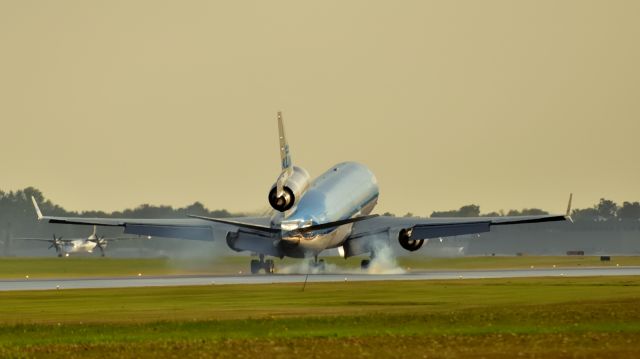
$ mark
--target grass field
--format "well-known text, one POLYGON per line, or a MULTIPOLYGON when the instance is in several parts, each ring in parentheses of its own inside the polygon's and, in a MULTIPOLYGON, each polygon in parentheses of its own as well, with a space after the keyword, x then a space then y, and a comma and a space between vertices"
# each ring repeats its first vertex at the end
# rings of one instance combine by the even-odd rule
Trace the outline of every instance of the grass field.
POLYGON ((526 357, 640 357, 640 277, 607 277, 603 278, 554 278, 386 282, 311 283, 302 292, 300 284, 248 285, 13 292, 0 292, 0 357, 164 357, 332 357, 343 358, 366 357, 444 357, 495 357, 499 358, 526 357))
MULTIPOLYGON (((6 279, 31 278, 91 277, 114 276, 159 275, 203 274, 235 274, 248 272, 250 258, 246 256, 231 256, 208 260, 185 261, 162 258, 128 259, 89 257, 49 258, 0 258, 0 278, 6 279)), ((615 257, 609 262, 600 262, 599 257, 565 256, 548 257, 544 256, 525 256, 521 257, 470 257, 450 258, 398 257, 398 265, 404 269, 413 270, 480 269, 531 268, 552 268, 555 264, 557 268, 568 267, 617 266, 640 266, 640 257, 615 257)), ((359 267, 360 258, 351 258, 347 260, 335 257, 328 257, 326 262, 346 270, 352 270, 359 267)), ((302 262, 300 259, 276 260, 276 266, 280 267, 302 262)))

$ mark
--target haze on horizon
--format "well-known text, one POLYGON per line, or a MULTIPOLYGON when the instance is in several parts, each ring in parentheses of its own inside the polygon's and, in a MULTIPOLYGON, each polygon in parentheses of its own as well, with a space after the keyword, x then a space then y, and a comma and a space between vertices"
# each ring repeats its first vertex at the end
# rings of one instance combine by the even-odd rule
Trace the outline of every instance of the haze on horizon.
POLYGON ((267 193, 279 172, 276 111, 283 111, 294 164, 307 168, 315 177, 335 163, 350 160, 363 162, 376 174, 381 190, 378 212, 427 214, 475 203, 485 212, 531 206, 562 213, 569 193, 575 192, 575 207, 589 207, 603 197, 618 201, 640 199, 637 139, 640 128, 640 2, 632 1, 363 1, 258 1, 236 2, 183 1, 94 1, 0 1, 0 121, 2 125, 0 189, 7 191, 35 185, 50 199, 70 210, 119 210, 145 203, 180 206, 200 200, 208 207, 248 212, 268 208, 267 193))

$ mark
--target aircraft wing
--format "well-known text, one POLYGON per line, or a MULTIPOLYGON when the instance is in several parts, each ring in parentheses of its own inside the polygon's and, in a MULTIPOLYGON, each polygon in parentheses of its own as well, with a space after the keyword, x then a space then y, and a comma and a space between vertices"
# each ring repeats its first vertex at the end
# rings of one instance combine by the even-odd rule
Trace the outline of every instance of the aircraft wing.
POLYGON ((270 218, 266 217, 256 217, 228 218, 214 221, 200 218, 157 219, 115 218, 94 218, 74 217, 46 216, 42 214, 35 199, 31 197, 36 211, 38 219, 44 221, 51 223, 56 223, 80 225, 93 225, 123 227, 126 234, 157 237, 179 238, 197 240, 213 240, 215 232, 237 231, 239 227, 247 226, 259 228, 268 228, 270 218))
POLYGON ((111 241, 130 240, 146 240, 151 239, 151 236, 138 236, 134 237, 109 237, 101 238, 107 241, 111 241))
POLYGON ((378 235, 383 232, 392 233, 404 230, 410 234, 409 240, 415 240, 483 233, 490 231, 492 226, 511 225, 571 220, 572 193, 570 195, 565 215, 506 216, 494 217, 441 218, 400 217, 382 216, 369 219, 365 221, 354 223, 351 236, 346 240, 378 235))
POLYGON ((355 223, 350 238, 357 238, 389 231, 411 230, 411 234, 410 239, 415 240, 454 236, 489 232, 492 226, 509 225, 558 221, 564 221, 568 217, 564 215, 541 215, 537 216, 490 217, 456 218, 441 218, 399 217, 381 216, 355 223))
POLYGON ((42 241, 51 242, 54 240, 50 238, 12 238, 12 240, 29 240, 42 241))
MULTIPOLYGON (((52 242, 55 241, 51 238, 27 238, 21 237, 19 238, 12 238, 12 240, 31 240, 48 242, 52 242)), ((62 242, 69 242, 73 241, 73 239, 69 239, 57 238, 55 239, 62 242)))

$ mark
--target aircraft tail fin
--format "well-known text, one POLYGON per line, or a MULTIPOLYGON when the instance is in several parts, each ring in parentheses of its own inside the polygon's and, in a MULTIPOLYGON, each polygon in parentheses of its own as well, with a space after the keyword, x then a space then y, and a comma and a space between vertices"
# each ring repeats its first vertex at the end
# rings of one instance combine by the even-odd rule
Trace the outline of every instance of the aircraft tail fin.
POLYGON ((276 182, 277 192, 277 196, 279 197, 284 195, 284 185, 289 177, 293 171, 293 169, 288 143, 285 134, 284 125, 283 123, 282 112, 279 111, 277 114, 278 125, 280 153, 281 161, 281 172, 276 182))
POLYGON ((290 155, 288 143, 286 139, 284 127, 283 123, 282 112, 278 112, 277 117, 278 121, 279 141, 280 148, 281 166, 282 172, 287 171, 291 169, 292 165, 291 157, 290 155))

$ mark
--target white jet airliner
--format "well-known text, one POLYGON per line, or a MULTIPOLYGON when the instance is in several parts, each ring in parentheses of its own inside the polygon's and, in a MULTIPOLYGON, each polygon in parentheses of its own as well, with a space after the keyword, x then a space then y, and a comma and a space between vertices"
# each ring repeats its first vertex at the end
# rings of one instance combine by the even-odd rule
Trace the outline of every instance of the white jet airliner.
MULTIPOLYGON (((321 266, 323 262, 318 262, 317 256, 324 250, 336 248, 344 258, 367 254, 373 257, 379 241, 397 240, 403 248, 409 251, 417 251, 427 239, 487 232, 494 226, 555 221, 564 221, 570 214, 571 196, 566 215, 548 215, 505 217, 445 218, 394 217, 372 214, 380 193, 375 176, 365 165, 354 162, 344 162, 334 165, 316 179, 312 179, 307 171, 300 167, 293 166, 280 112, 278 121, 281 167, 281 172, 268 194, 268 202, 275 211, 273 215, 262 217, 212 218, 194 215, 180 219, 135 219, 91 218, 44 216, 33 199, 39 220, 57 223, 84 225, 119 226, 124 228, 124 233, 140 235, 201 240, 225 240, 230 248, 236 251, 247 251, 259 254, 259 260, 251 260, 251 272, 256 273, 263 268, 266 273, 274 273, 274 261, 270 259, 265 260, 265 256, 279 257, 314 258, 313 263, 321 266)), ((362 260, 363 269, 369 264, 369 259, 362 260)))

